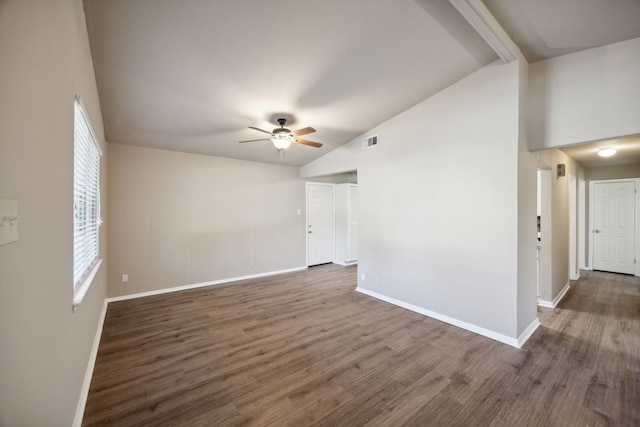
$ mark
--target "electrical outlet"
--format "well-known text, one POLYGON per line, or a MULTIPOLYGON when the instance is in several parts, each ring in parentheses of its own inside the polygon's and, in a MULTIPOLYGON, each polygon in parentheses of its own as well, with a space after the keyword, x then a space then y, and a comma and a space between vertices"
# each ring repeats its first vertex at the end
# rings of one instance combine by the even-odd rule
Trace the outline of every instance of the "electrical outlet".
POLYGON ((129 278, 128 279, 128 274, 122 274, 122 280, 121 278, 122 283, 124 283, 128 282, 129 278))
POLYGON ((365 274, 363 273, 361 273, 361 281, 365 281, 365 274))

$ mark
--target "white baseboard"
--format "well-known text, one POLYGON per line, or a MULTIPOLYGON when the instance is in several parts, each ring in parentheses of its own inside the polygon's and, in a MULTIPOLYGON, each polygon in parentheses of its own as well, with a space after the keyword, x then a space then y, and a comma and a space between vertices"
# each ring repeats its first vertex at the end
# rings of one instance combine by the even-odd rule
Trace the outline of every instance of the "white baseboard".
POLYGON ((548 301, 540 299, 537 304, 542 307, 549 308, 555 308, 564 297, 570 288, 570 284, 568 281, 565 286, 561 291, 553 300, 554 301, 548 301))
POLYGON ((540 299, 537 301, 538 306, 546 308, 554 308, 553 303, 549 301, 540 299))
POLYGON ((518 348, 521 348, 524 344, 538 328, 541 325, 537 317, 536 317, 522 333, 518 337, 518 348))
POLYGON ((224 279, 187 285, 183 285, 174 287, 156 290, 138 293, 120 296, 107 298, 107 302, 112 302, 138 298, 143 297, 175 292, 192 289, 229 283, 244 280, 252 279, 287 273, 304 270, 308 267, 297 267, 295 268, 269 272, 224 279))
POLYGON ((334 260, 333 263, 338 265, 345 266, 349 266, 357 264, 358 262, 357 260, 351 261, 342 262, 340 261, 334 260))
POLYGON ((107 310, 108 302, 105 298, 98 322, 97 328, 92 347, 89 360, 86 371, 73 423, 73 427, 81 427, 91 382, 92 377, 102 333, 107 310))
POLYGON ((520 337, 516 338, 501 334, 458 319, 454 318, 390 297, 360 287, 356 287, 356 291, 372 297, 406 309, 443 322, 447 323, 511 346, 518 348, 522 346, 539 325, 539 321, 536 318, 527 328, 520 337))

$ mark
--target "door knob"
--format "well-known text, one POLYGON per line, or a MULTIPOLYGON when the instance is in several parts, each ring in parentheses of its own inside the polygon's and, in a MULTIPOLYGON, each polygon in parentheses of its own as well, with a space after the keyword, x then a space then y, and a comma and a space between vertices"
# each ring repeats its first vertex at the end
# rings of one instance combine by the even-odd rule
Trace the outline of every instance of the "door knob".
POLYGON ((594 230, 594 233, 600 233, 600 230, 596 230, 598 229, 594 230))

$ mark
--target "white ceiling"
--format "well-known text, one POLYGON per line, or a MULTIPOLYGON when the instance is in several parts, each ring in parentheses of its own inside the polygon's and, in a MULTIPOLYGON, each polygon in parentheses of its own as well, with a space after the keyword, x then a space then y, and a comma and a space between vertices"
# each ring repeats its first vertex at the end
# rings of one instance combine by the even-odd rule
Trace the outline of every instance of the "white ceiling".
MULTIPOLYGON (((161 0, 85 0, 85 10, 107 141, 293 166, 301 166, 349 141, 499 58, 447 0, 161 0), (303 138, 325 144, 321 149, 298 145, 291 146, 281 157, 269 141, 241 144, 237 141, 267 136, 247 127, 251 126, 272 130, 281 116, 292 119, 286 126, 294 130, 312 125, 317 131, 303 138)), ((487 7, 531 61, 640 36, 640 0, 484 0, 487 7)))
POLYGON ((523 53, 530 63, 545 59, 635 38, 640 37, 640 0, 483 0, 486 6, 523 53))

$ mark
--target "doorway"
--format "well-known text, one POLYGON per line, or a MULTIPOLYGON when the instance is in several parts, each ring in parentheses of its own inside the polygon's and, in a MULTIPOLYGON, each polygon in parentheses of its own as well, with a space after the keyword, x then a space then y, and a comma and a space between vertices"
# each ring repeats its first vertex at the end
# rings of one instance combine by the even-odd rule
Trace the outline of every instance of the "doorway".
POLYGON ((636 184, 635 180, 616 180, 612 181, 594 181, 590 183, 590 228, 591 232, 590 245, 591 264, 594 270, 628 274, 635 274, 635 233, 635 210, 636 184))
POLYGON ((547 168, 537 170, 538 178, 538 228, 538 238, 537 245, 538 275, 537 279, 538 289, 538 304, 545 307, 552 306, 553 295, 552 286, 552 189, 552 170, 547 168))
POLYGON ((307 266, 312 266, 333 262, 334 238, 334 184, 330 183, 306 183, 306 190, 307 216, 306 225, 307 247, 307 266))

